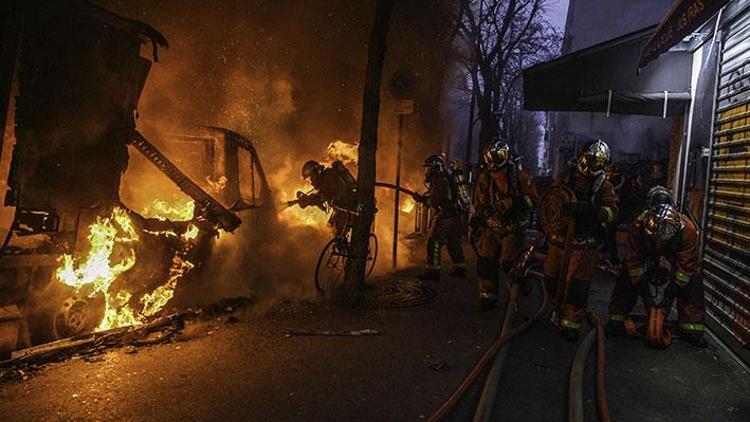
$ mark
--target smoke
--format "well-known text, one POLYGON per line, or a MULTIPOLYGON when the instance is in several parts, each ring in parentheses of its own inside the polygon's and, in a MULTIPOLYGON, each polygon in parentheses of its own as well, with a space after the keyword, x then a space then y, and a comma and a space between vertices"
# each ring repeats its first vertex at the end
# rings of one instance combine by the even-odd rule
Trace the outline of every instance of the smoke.
MULTIPOLYGON (((176 127, 197 125, 220 126, 239 132, 253 141, 268 176, 275 197, 261 209, 242 212, 243 225, 234 233, 221 235, 204 276, 212 282, 194 296, 202 301, 251 292, 270 299, 307 298, 312 297, 312 275, 320 249, 332 235, 325 225, 326 217, 320 210, 304 210, 316 224, 298 224, 285 216, 289 211, 281 211, 281 201, 291 199, 295 191, 306 189, 299 170, 307 159, 325 160, 332 153, 326 148, 337 139, 352 145, 358 139, 361 102, 367 54, 366 45, 375 2, 354 3, 326 0, 304 2, 171 0, 156 2, 145 0, 98 0, 99 4, 121 15, 149 23, 166 36, 171 48, 159 52, 160 61, 153 65, 139 104, 139 129, 190 175, 190 159, 163 139, 176 127)), ((419 113, 405 119, 403 183, 413 188, 421 186, 421 160, 426 154, 438 152, 444 138, 440 133, 438 107, 447 50, 440 47, 442 26, 436 24, 443 13, 434 1, 411 1, 398 5, 391 36, 400 38, 389 53, 386 73, 405 66, 415 70, 421 83, 414 97, 419 113)), ((120 194, 126 205, 138 210, 155 198, 181 200, 185 197, 162 175, 133 152, 120 194)), ((380 180, 394 181, 397 117, 386 112, 387 95, 381 120, 378 173, 380 180)), ((380 239, 379 271, 389 270, 393 216, 393 192, 379 191, 376 231, 380 239)), ((401 230, 405 236, 414 227, 413 214, 402 213, 401 230)), ((144 45, 143 57, 150 57, 150 45, 144 45)), ((407 257, 405 244, 400 246, 407 257)))

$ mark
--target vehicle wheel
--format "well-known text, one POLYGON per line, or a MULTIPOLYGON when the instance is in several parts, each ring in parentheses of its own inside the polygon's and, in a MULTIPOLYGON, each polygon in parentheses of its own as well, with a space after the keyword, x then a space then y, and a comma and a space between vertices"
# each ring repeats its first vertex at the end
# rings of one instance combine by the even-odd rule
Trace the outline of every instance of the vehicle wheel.
POLYGON ((90 298, 75 296, 68 297, 58 308, 53 318, 53 334, 57 339, 77 336, 93 332, 103 319, 105 309, 104 296, 100 294, 94 298, 90 298))

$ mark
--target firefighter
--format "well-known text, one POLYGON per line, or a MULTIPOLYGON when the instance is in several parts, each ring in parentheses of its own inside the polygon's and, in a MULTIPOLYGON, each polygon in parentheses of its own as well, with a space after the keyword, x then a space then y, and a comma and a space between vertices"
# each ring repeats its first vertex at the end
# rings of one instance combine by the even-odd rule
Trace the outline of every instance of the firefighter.
POLYGON ((450 276, 464 277, 466 272, 466 265, 461 243, 465 230, 459 200, 459 189, 450 173, 450 163, 443 155, 430 155, 424 162, 423 166, 425 170, 425 184, 429 190, 424 194, 413 194, 415 201, 423 204, 434 210, 434 214, 431 219, 427 244, 427 270, 418 277, 423 280, 436 280, 440 278, 442 246, 446 245, 453 264, 450 276))
POLYGON ((660 185, 656 185, 650 189, 647 193, 646 198, 646 206, 643 212, 646 212, 650 209, 658 205, 666 204, 674 206, 674 202, 670 193, 666 188, 660 185))
POLYGON ((478 234, 476 245, 480 297, 479 310, 492 310, 497 304, 499 285, 499 269, 507 276, 517 260, 524 245, 524 230, 530 226, 530 211, 539 204, 539 196, 531 176, 520 168, 519 162, 511 157, 509 146, 500 139, 496 139, 483 151, 484 170, 478 177, 474 195, 474 206, 475 214, 472 218, 472 239, 478 234))
POLYGON ((296 202, 302 209, 313 205, 324 211, 330 209, 332 213, 328 224, 333 227, 336 236, 341 236, 353 225, 353 219, 359 213, 356 180, 341 161, 334 161, 330 167, 326 167, 314 160, 309 160, 302 167, 302 177, 310 182, 315 190, 311 193, 297 192, 297 198, 296 202))
POLYGON ((610 301, 609 310, 608 331, 615 336, 635 335, 635 325, 629 314, 640 296, 646 306, 662 306, 664 316, 668 315, 674 298, 676 298, 679 319, 678 332, 681 338, 698 347, 705 347, 707 342, 703 339, 705 311, 703 286, 698 272, 699 262, 699 231, 690 218, 679 212, 669 203, 662 203, 654 206, 640 215, 630 227, 628 233, 625 259, 626 267, 618 281, 610 301), (660 277, 665 282, 664 294, 665 300, 655 304, 652 294, 660 277))
POLYGON ((607 228, 616 220, 619 201, 613 186, 606 178, 605 168, 610 159, 610 149, 604 141, 598 140, 586 144, 575 159, 571 160, 569 168, 556 179, 555 184, 564 185, 575 194, 575 202, 567 205, 566 214, 571 217, 575 225, 575 232, 572 239, 566 242, 566 234, 549 234, 549 246, 544 265, 544 282, 553 299, 558 289, 567 289, 559 293, 563 303, 552 305, 560 307, 561 315, 553 314, 553 322, 560 327, 563 338, 573 341, 578 339, 582 321, 586 314, 590 286, 599 256, 599 250, 606 235, 607 228), (570 248, 569 260, 565 264, 566 248, 570 248), (566 279, 558 280, 563 272, 566 279))

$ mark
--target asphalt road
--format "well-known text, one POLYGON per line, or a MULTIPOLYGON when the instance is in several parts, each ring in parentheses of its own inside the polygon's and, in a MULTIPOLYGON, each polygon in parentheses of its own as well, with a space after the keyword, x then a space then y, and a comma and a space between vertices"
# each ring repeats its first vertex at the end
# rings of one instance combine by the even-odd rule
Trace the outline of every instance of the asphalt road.
POLYGON ((94 363, 78 359, 54 365, 26 381, 0 385, 0 420, 25 421, 54 420, 356 420, 421 420, 435 410, 494 337, 498 329, 500 312, 479 314, 475 309, 476 287, 465 279, 438 282, 439 297, 429 305, 408 309, 357 311, 324 308, 312 305, 286 305, 264 314, 254 314, 252 308, 236 315, 240 322, 227 324, 224 317, 189 327, 180 342, 140 349, 135 354, 127 354, 125 348, 108 352, 94 363), (365 337, 286 337, 281 331, 288 328, 310 330, 344 330, 377 329, 381 335, 365 337))
MULTIPOLYGON (((498 332, 501 312, 480 313, 475 310, 476 286, 472 281, 447 278, 433 285, 440 295, 430 304, 414 308, 386 310, 342 310, 307 304, 283 305, 261 312, 255 307, 234 313, 240 321, 230 324, 227 315, 188 326, 177 342, 139 349, 131 355, 124 349, 113 350, 89 362, 79 358, 50 366, 27 380, 0 385, 0 421, 79 420, 155 420, 348 421, 421 420, 427 418, 446 399, 498 332), (300 330, 378 330, 381 335, 365 337, 287 337, 281 332, 288 328, 300 330)), ((608 392, 613 419, 617 421, 750 421, 750 376, 715 344, 701 351, 679 342, 665 351, 648 350, 638 341, 612 339, 608 341, 608 392)), ((565 396, 569 367, 576 345, 562 340, 548 323, 541 323, 512 343, 507 357, 494 414, 497 420, 524 421, 565 421, 565 396)), ((603 318, 611 282, 602 278, 594 287, 591 303, 603 318)), ((467 420, 477 396, 476 389, 452 416, 451 420, 467 420)), ((588 420, 595 420, 592 381, 586 386, 588 420)))

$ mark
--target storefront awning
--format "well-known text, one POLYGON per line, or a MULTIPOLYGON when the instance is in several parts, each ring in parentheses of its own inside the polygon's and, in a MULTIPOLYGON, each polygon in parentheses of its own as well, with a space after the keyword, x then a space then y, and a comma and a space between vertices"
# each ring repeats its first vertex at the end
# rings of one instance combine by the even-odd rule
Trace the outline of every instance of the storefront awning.
POLYGON ((643 47, 654 32, 655 27, 651 27, 532 67, 524 70, 524 106, 525 110, 548 111, 579 111, 667 116, 681 115, 690 100, 689 94, 692 60, 692 54, 685 52, 667 52, 651 65, 638 72, 638 65, 643 47))
POLYGON ((689 35, 707 21, 731 0, 679 0, 661 22, 652 36, 645 45, 639 63, 639 67, 643 67, 689 35))

